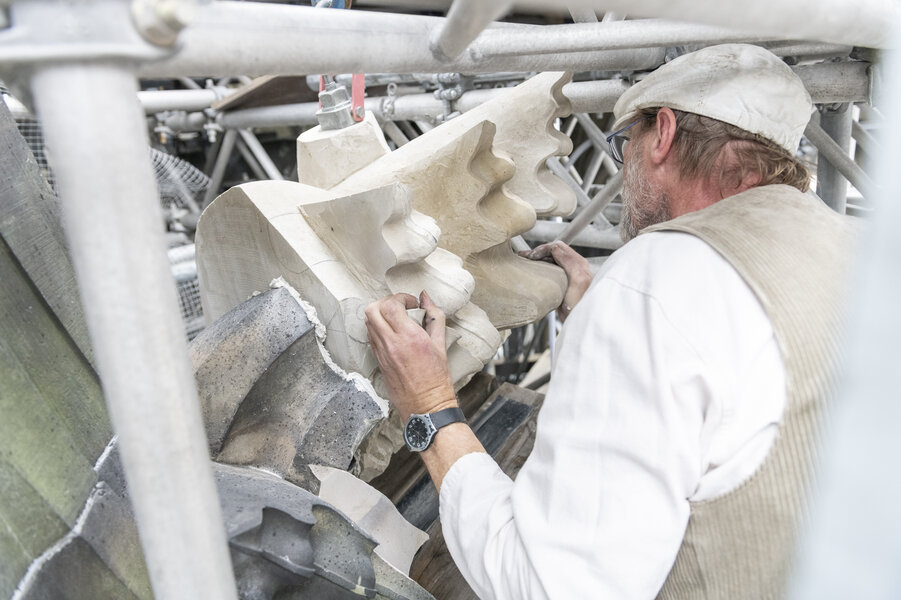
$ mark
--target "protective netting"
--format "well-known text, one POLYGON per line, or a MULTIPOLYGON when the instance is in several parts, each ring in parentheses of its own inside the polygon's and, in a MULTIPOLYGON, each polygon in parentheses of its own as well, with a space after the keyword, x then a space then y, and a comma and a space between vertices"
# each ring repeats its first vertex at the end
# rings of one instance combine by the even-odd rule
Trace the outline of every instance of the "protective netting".
POLYGON ((209 184, 209 178, 201 171, 189 163, 177 157, 155 149, 151 149, 151 160, 158 184, 161 203, 165 209, 177 208, 199 213, 199 208, 203 194, 209 184))
MULTIPOLYGON (((182 159, 151 148, 150 155, 159 190, 161 204, 165 212, 184 211, 199 214, 199 205, 210 179, 201 171, 182 159)), ((193 244, 189 243, 170 249, 169 254, 171 270, 176 281, 183 324, 188 338, 193 339, 204 327, 203 311, 201 306, 193 244)), ((18 130, 26 141, 43 175, 55 192, 55 181, 47 153, 40 121, 24 109, 14 115, 18 130)), ((8 93, 0 81, 0 94, 8 93)))

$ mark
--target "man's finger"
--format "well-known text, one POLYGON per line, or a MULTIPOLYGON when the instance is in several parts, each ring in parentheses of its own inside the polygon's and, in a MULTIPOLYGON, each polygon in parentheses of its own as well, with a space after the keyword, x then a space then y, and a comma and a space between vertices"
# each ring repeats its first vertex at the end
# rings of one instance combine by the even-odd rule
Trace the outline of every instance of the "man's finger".
POLYGON ((551 249, 552 243, 546 243, 538 246, 530 251, 519 253, 523 256, 532 260, 547 260, 552 257, 552 253, 551 249))
POLYGON ((420 306, 419 300, 414 296, 410 294, 406 293, 396 293, 391 296, 387 297, 397 300, 400 304, 404 305, 404 308, 407 309, 419 308, 420 306))
POLYGON ((437 347, 445 348, 445 314, 434 302, 424 289, 420 295, 420 305, 425 311, 423 325, 430 338, 436 343, 437 347))
POLYGON ((394 330, 381 313, 380 300, 369 304, 364 311, 366 318, 365 322, 370 342, 374 349, 378 346, 382 346, 381 341, 386 335, 394 334, 394 330))
POLYGON ((419 307, 419 303, 416 297, 405 293, 396 293, 381 300, 377 303, 378 309, 383 319, 392 330, 399 333, 409 331, 414 324, 407 314, 407 309, 415 308, 419 307))
POLYGON ((581 269, 588 269, 588 264, 587 260, 569 246, 562 242, 554 242, 551 247, 551 251, 555 262, 565 270, 569 274, 581 269))

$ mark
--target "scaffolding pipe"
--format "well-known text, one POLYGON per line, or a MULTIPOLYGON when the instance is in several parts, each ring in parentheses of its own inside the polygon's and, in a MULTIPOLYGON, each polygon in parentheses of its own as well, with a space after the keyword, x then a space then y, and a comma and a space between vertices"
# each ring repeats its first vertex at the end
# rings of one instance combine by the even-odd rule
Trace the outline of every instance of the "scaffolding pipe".
MULTIPOLYGON (((179 52, 168 58, 142 64, 138 73, 143 77, 169 77, 199 75, 216 76, 242 73, 252 76, 286 74, 385 72, 410 73, 460 72, 466 74, 504 71, 591 70, 651 69, 663 62, 664 50, 660 48, 569 53, 553 55, 475 58, 470 51, 449 62, 436 59, 429 45, 432 33, 444 25, 445 18, 345 10, 318 10, 312 7, 222 0, 201 9, 195 22, 181 33, 179 52)), ((506 27, 500 25, 490 27, 512 31, 533 26, 506 27)))
POLYGON ((100 64, 39 65, 30 82, 48 146, 54 151, 54 169, 60 197, 63 221, 111 421, 118 438, 124 472, 154 595, 157 599, 237 598, 228 547, 179 310, 175 284, 169 269, 156 184, 147 152, 148 142, 143 112, 136 99, 137 83, 128 65, 100 64), (116 224, 98 236, 97 223, 116 224), (107 157, 115 157, 115 169, 110 169, 107 157))
POLYGON ((793 67, 793 71, 803 82, 815 104, 828 104, 849 102, 854 103, 871 103, 871 89, 870 62, 852 61, 850 62, 831 62, 793 67))
MULTIPOLYGON (((569 166, 564 166, 559 157, 550 157, 545 161, 550 171, 564 182, 575 194, 577 198, 577 202, 579 206, 586 206, 592 203, 592 200, 582 188, 582 182, 576 180, 569 171, 569 166)), ((602 216, 598 215, 599 217, 606 226, 610 226, 610 223, 602 216)))
MULTIPOLYGON (((868 71, 869 63, 857 62, 827 63, 794 67, 795 71, 807 87, 815 103, 856 102, 869 102, 870 79, 868 71)), ((267 107, 244 109, 219 113, 216 122, 225 129, 238 129, 298 125, 317 125, 318 103, 313 102, 267 107)), ((425 93, 390 97, 370 97, 365 99, 365 108, 381 120, 419 120, 443 114, 444 104, 432 94, 425 93)), ((573 113, 598 113, 611 112, 617 100, 630 86, 623 78, 569 83, 563 89, 563 93, 570 101, 573 113)), ((466 91, 455 103, 455 108, 464 113, 505 92, 503 87, 466 91)), ((183 130, 181 125, 198 128, 206 121, 203 115, 185 117, 177 114, 165 119, 165 124, 175 131, 183 130)))
MULTIPOLYGON (((667 18, 726 27, 739 27, 768 37, 796 40, 811 40, 874 48, 896 48, 899 42, 893 35, 893 28, 901 22, 901 4, 893 0, 858 0, 852 3, 845 0, 758 0, 752 3, 724 2, 720 0, 570 0, 566 6, 573 8, 591 8, 626 13, 632 16, 667 18)), ((522 0, 517 6, 530 7, 551 7, 557 4, 550 0, 522 0)))
POLYGON ((235 146, 237 135, 237 130, 231 129, 226 131, 223 137, 206 192, 204 197, 203 208, 205 208, 215 199, 222 184, 227 166, 235 146))
POLYGON ((650 48, 665 46, 698 45, 711 45, 730 42, 764 42, 779 38, 722 27, 656 19, 625 21, 538 26, 510 30, 498 28, 486 30, 470 48, 472 54, 485 58, 603 50, 650 48))
POLYGON ((572 19, 574 23, 597 23, 598 21, 597 15, 593 8, 570 8, 569 11, 572 19))
POLYGON ((155 90, 141 91, 137 92, 138 99, 143 107, 146 114, 152 114, 161 112, 178 110, 187 111, 199 111, 210 107, 213 103, 227 95, 224 90, 202 89, 191 89, 189 90, 155 90))
POLYGON ((268 178, 274 180, 283 180, 284 177, 256 136, 249 130, 243 129, 238 131, 242 140, 252 154, 259 163, 268 178))
POLYGON ((247 146, 243 139, 239 136, 236 140, 235 148, 236 148, 246 164, 250 169, 257 180, 263 181, 268 179, 267 175, 257 159, 247 146))
POLYGON ((487 2, 483 0, 454 0, 447 14, 447 18, 443 24, 432 31, 432 39, 430 45, 435 56, 442 61, 449 61, 459 56, 474 39, 492 22, 505 14, 513 1, 509 0, 487 2))
MULTIPOLYGON (((623 245, 619 227, 613 227, 602 230, 592 227, 582 229, 569 243, 569 245, 614 250, 623 245)), ((524 239, 542 243, 556 241, 567 227, 568 223, 538 220, 533 228, 521 235, 524 239)))
POLYGON ((859 165, 855 163, 843 148, 839 146, 819 124, 811 121, 805 129, 804 135, 818 149, 818 160, 826 159, 866 198, 872 198, 875 191, 875 185, 859 165))
MULTIPOLYGON (((622 170, 609 179, 602 189, 591 199, 558 235, 557 240, 569 244, 599 216, 603 210, 622 190, 623 179, 622 170)), ((609 223, 604 219, 604 223, 609 223)))
POLYGON ((882 150, 882 146, 875 136, 866 129, 856 120, 852 120, 852 136, 859 145, 862 146, 865 152, 869 152, 871 155, 882 150))
MULTIPOLYGON (((845 214, 848 192, 848 182, 829 160, 817 160, 817 180, 816 193, 829 207, 841 214, 845 214)), ((851 143, 851 130, 852 116, 849 104, 842 104, 834 108, 828 108, 820 112, 820 125, 825 133, 842 149, 844 154, 848 156, 851 143)))

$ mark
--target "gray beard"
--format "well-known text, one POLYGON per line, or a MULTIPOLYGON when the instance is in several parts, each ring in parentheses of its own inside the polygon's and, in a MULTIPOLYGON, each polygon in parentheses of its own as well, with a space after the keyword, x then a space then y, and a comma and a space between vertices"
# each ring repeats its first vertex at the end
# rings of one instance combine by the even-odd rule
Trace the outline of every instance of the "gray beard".
POLYGON ((636 237, 642 229, 671 219, 668 207, 669 202, 666 193, 659 189, 646 178, 642 176, 644 170, 643 158, 633 152, 628 168, 624 167, 624 176, 622 196, 622 202, 623 206, 620 227, 620 234, 623 242, 627 242, 636 237))

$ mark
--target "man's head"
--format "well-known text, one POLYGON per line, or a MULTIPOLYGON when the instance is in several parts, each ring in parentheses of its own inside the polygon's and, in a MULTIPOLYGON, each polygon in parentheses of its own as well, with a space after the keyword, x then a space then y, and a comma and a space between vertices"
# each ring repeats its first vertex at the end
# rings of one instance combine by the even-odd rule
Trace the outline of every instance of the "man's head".
POLYGON ((632 140, 627 149, 625 163, 623 237, 630 240, 643 227, 695 210, 754 186, 785 182, 806 192, 809 180, 806 169, 793 157, 812 110, 810 97, 799 78, 776 56, 760 47, 738 44, 711 47, 680 57, 663 66, 628 90, 616 104, 614 131, 635 122, 629 133, 632 140))

